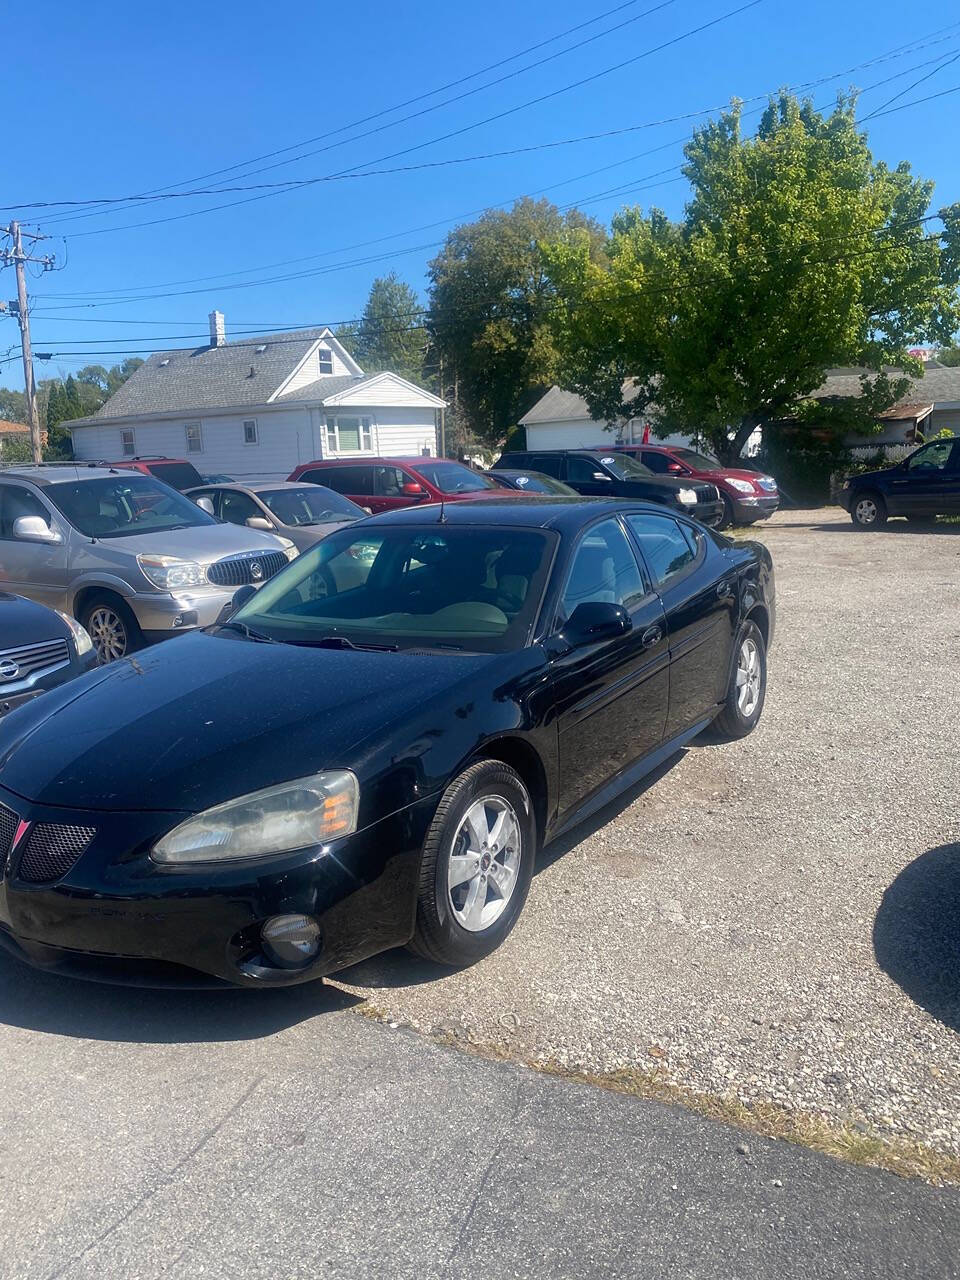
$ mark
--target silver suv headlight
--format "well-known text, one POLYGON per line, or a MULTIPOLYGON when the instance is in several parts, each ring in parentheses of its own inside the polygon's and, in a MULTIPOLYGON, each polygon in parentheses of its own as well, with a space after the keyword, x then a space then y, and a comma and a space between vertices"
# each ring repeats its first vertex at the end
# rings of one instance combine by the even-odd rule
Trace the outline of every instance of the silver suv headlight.
POLYGON ((58 614, 71 631, 78 658, 93 650, 93 643, 85 628, 74 619, 65 613, 57 610, 58 614))
POLYGON ((205 567, 197 563, 170 556, 155 554, 138 554, 137 561, 140 569, 153 585, 163 590, 170 590, 207 584, 208 580, 205 567))
POLYGON ((186 821, 163 837, 155 846, 151 856, 160 863, 196 863, 266 856, 305 848, 352 834, 356 828, 360 784, 350 770, 329 770, 242 796, 214 807, 186 821))
POLYGON ((285 554, 288 561, 292 561, 298 557, 299 551, 294 542, 286 537, 280 537, 277 539, 281 542, 285 554))

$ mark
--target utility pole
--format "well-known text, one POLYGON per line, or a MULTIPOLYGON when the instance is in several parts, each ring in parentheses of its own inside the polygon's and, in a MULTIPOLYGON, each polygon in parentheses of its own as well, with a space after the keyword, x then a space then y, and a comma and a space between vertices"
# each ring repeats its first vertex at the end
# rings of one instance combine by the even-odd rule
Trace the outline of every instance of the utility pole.
MULTIPOLYGON (((439 412, 439 456, 442 458, 446 456, 445 441, 445 406, 441 405, 439 412)), ((439 355, 439 376, 440 398, 444 400, 443 365, 442 351, 439 355)))
MULTIPOLYGON (((39 464, 42 459, 42 440, 37 407, 30 333, 28 300, 24 265, 28 261, 40 263, 45 271, 53 268, 54 260, 52 255, 37 256, 24 253, 22 242, 23 237, 19 222, 13 220, 3 231, 12 238, 12 248, 0 249, 0 255, 5 265, 14 264, 17 282, 17 301, 10 309, 15 310, 20 327, 22 355, 29 430, 34 461, 39 464)), ((28 238, 35 242, 46 237, 28 234, 28 238)))

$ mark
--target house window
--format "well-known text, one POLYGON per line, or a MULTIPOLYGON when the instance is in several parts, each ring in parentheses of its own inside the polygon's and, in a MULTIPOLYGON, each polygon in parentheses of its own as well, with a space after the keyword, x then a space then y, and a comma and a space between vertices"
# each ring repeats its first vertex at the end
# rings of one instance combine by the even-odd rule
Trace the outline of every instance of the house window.
POLYGON ((244 420, 243 425, 243 437, 245 445, 256 445, 259 443, 258 436, 258 425, 256 420, 244 420))
POLYGON ((135 435, 133 429, 120 429, 122 457, 132 457, 136 455, 135 435))
POLYGON ((201 425, 200 423, 187 423, 185 427, 186 448, 188 453, 199 453, 203 451, 201 425))
POLYGON ((325 455, 334 454, 372 451, 372 418, 349 415, 337 415, 332 417, 327 417, 325 426, 324 449, 325 455))
POLYGON ((319 371, 320 375, 328 375, 333 373, 333 357, 332 353, 329 349, 319 348, 318 353, 319 371))

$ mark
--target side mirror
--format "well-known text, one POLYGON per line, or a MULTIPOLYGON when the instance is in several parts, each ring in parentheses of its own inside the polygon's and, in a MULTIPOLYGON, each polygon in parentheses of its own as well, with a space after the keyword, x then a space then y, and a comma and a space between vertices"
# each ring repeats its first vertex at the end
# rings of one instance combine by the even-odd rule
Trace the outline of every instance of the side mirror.
POLYGON ((274 527, 266 517, 260 516, 251 516, 245 520, 246 527, 257 530, 272 532, 274 527))
POLYGON ((197 506, 211 516, 215 516, 215 511, 212 499, 207 496, 202 496, 194 499, 197 506))
POLYGON ((368 516, 373 514, 372 508, 368 506, 363 506, 362 509, 368 516))
POLYGON ((245 584, 239 588, 234 594, 230 606, 230 616, 235 613, 256 594, 257 588, 250 584, 245 584))
POLYGON ((626 634, 632 627, 631 618, 624 607, 613 603, 598 601, 586 601, 576 607, 560 633, 565 645, 573 649, 626 634))
POLYGON ((54 545, 62 544, 63 538, 59 531, 47 525, 43 518, 39 516, 22 516, 15 519, 13 525, 13 534, 15 539, 25 541, 54 545))
POLYGON ((402 484, 401 489, 402 496, 413 497, 418 497, 423 496, 426 492, 424 488, 419 482, 411 481, 407 481, 402 484))

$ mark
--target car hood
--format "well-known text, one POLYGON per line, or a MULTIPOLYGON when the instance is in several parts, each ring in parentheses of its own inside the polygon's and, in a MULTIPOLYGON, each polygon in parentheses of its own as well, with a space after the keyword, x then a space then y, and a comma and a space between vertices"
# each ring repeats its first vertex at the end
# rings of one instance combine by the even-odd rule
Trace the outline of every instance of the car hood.
POLYGON ((9 593, 0 591, 0 652, 24 645, 70 637, 69 628, 54 611, 41 605, 9 593))
POLYGON ((0 779, 4 788, 34 803, 81 809, 197 811, 239 795, 328 768, 357 766, 356 746, 372 734, 409 719, 432 698, 473 677, 478 669, 494 660, 490 655, 458 655, 313 649, 253 642, 235 632, 190 634, 112 664, 48 694, 0 722, 0 779))
POLYGON ((148 532, 98 540, 98 545, 132 554, 160 554, 178 557, 207 565, 225 556, 250 551, 275 551, 282 548, 279 539, 272 534, 230 524, 220 523, 167 531, 148 532))
POLYGON ((859 472, 845 477, 852 485, 855 481, 857 484, 872 483, 883 477, 887 477, 894 471, 900 469, 896 466, 877 469, 877 470, 866 472, 859 472))
POLYGON ((715 484, 725 480, 735 479, 748 481, 755 484, 763 474, 766 478, 767 473, 763 473, 739 468, 718 468, 716 469, 695 472, 696 478, 709 480, 715 484))

